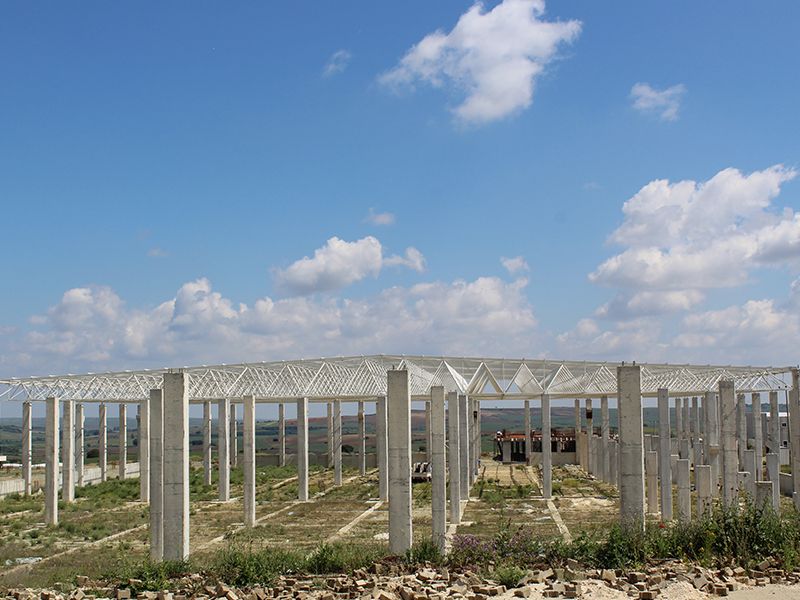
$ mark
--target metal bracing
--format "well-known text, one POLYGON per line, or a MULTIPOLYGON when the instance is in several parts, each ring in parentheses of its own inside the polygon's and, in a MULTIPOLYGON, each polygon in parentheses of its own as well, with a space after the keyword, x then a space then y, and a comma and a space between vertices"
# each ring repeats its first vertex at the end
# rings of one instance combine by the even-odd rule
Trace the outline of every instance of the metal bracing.
MULTIPOLYGON (((512 399, 537 398, 544 392, 555 398, 615 396, 617 392, 616 364, 599 362, 391 355, 364 356, 190 367, 182 369, 190 375, 189 397, 194 401, 225 398, 236 399, 252 395, 262 402, 308 398, 312 401, 326 399, 370 399, 386 395, 386 372, 392 369, 405 367, 409 372, 412 398, 428 400, 431 386, 443 386, 445 390, 469 395, 478 399, 512 399)), ((150 389, 161 388, 164 369, 5 379, 0 381, 0 400, 44 400, 51 396, 85 402, 113 401, 134 402, 148 397, 150 389)), ((696 395, 715 390, 720 380, 733 380, 738 392, 782 390, 789 388, 784 377, 790 368, 643 364, 641 370, 641 385, 643 396, 655 396, 658 388, 667 388, 672 395, 696 395)))

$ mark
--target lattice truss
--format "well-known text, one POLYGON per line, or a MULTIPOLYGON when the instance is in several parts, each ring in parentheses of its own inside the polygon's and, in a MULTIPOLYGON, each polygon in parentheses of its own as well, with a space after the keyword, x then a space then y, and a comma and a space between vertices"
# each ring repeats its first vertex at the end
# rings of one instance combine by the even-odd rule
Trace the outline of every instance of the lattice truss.
MULTIPOLYGON (((253 395, 261 401, 288 401, 307 396, 310 400, 351 399, 372 399, 386 394, 387 370, 408 369, 412 398, 429 397, 431 386, 442 386, 447 390, 487 399, 511 399, 536 398, 546 393, 553 397, 592 397, 617 395, 616 364, 535 360, 381 355, 194 367, 181 369, 189 374, 190 398, 195 401, 253 395)), ((50 396, 81 401, 138 401, 148 396, 150 389, 161 387, 163 374, 167 369, 92 374, 0 379, 0 400, 43 400, 50 396)), ((659 388, 668 388, 672 396, 695 395, 716 390, 720 380, 733 380, 738 392, 785 390, 788 368, 641 364, 642 394, 653 397, 659 388)))

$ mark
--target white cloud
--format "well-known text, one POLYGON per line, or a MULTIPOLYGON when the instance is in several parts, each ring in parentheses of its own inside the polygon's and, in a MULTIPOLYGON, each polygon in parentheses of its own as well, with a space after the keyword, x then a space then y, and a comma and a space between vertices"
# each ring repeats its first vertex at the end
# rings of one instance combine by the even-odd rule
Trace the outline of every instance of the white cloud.
POLYGON ((384 259, 384 264, 388 266, 404 266, 418 272, 424 272, 426 265, 426 260, 422 253, 414 247, 410 247, 406 249, 404 256, 391 256, 384 259))
POLYGON ((340 49, 332 54, 325 66, 323 70, 323 77, 331 77, 344 71, 349 65, 353 55, 348 50, 340 49))
POLYGON ((611 242, 627 247, 621 252, 604 261, 588 278, 595 283, 634 289, 702 289, 735 286, 745 282, 751 270, 759 266, 785 264, 800 259, 800 219, 789 209, 778 211, 771 207, 783 184, 796 176, 796 170, 777 165, 746 175, 733 168, 722 170, 706 182, 682 181, 673 184, 665 180, 656 180, 645 186, 623 205, 624 222, 610 237, 611 242))
POLYGON ((313 257, 305 257, 296 261, 285 269, 275 270, 275 278, 279 287, 292 294, 303 295, 340 289, 369 277, 377 277, 384 266, 401 265, 420 272, 424 270, 425 260, 421 252, 412 247, 407 248, 405 256, 384 256, 384 250, 379 240, 370 236, 349 243, 336 237, 330 238, 324 246, 315 250, 313 257))
POLYGON ((632 88, 630 94, 634 108, 643 113, 658 115, 660 119, 668 121, 677 120, 681 102, 686 92, 684 84, 679 84, 660 90, 654 88, 646 83, 636 83, 632 88))
POLYGON ((149 249, 147 253, 148 257, 155 258, 162 258, 168 255, 166 251, 159 247, 155 247, 150 249, 149 249))
POLYGON ((370 208, 367 216, 364 221, 375 226, 386 226, 394 224, 395 220, 395 215, 390 212, 375 212, 373 208, 370 208))
POLYGON ((477 3, 461 16, 449 34, 439 30, 429 34, 407 51, 397 66, 379 77, 380 83, 396 89, 408 87, 419 81, 438 87, 447 86, 457 89, 466 98, 452 110, 459 121, 470 124, 482 124, 502 118, 529 107, 532 102, 536 80, 553 59, 560 45, 574 41, 582 30, 580 21, 550 22, 539 19, 545 12, 545 0, 505 0, 487 12, 482 3, 477 3))
POLYGON ((697 290, 660 290, 658 291, 641 291, 630 296, 622 294, 618 295, 610 302, 603 305, 596 310, 596 316, 604 318, 619 319, 626 319, 645 316, 653 316, 672 313, 679 311, 687 311, 694 307, 704 300, 705 295, 697 290))
POLYGON ((516 273, 529 270, 529 266, 525 259, 521 256, 517 256, 512 258, 502 257, 500 261, 503 267, 507 270, 509 274, 516 274, 516 273))
POLYGON ((434 282, 386 289, 372 297, 358 299, 297 297, 275 300, 265 296, 251 306, 236 303, 214 290, 206 278, 182 284, 175 296, 150 309, 131 309, 108 287, 78 288, 67 291, 59 302, 0 354, 0 362, 5 369, 24 370, 31 373, 78 372, 106 369, 284 359, 328 355, 375 353, 431 353, 454 354, 508 353, 531 354, 536 334, 536 320, 525 294, 525 280, 508 283, 496 277, 482 277, 472 281, 434 282))

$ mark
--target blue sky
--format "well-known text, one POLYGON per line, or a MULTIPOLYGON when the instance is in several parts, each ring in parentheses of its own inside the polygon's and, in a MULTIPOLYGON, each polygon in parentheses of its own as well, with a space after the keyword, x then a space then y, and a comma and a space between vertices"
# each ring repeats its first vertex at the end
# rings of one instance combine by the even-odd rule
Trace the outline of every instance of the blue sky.
POLYGON ((7 1, 0 10, 0 199, 3 207, 3 293, 0 299, 0 376, 339 354, 409 352, 747 363, 797 363, 790 337, 800 333, 799 304, 791 286, 800 271, 800 223, 794 219, 800 192, 794 169, 800 167, 797 3, 601 3, 509 0, 499 3, 262 3, 222 7, 214 3, 37 5, 7 1), (696 195, 654 190, 637 216, 623 214, 623 204, 653 181, 695 182, 696 195), (421 57, 422 40, 442 43, 437 55, 421 57), (518 258, 516 271, 503 268, 502 258, 518 258), (485 101, 465 117, 463 107, 485 101))

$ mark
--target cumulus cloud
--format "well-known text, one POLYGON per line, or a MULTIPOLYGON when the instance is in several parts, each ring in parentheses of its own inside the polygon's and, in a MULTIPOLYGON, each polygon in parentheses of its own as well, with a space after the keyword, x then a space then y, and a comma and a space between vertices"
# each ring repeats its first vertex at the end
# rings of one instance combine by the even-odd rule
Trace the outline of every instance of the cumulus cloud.
POLYGON ((529 266, 525 259, 521 256, 511 258, 503 257, 500 260, 503 267, 512 275, 517 273, 529 270, 529 266))
POLYGON ((677 120, 681 102, 686 92, 684 84, 679 84, 659 90, 646 83, 635 83, 631 90, 630 95, 634 108, 640 112, 657 115, 661 120, 670 121, 677 120))
POLYGON ((332 54, 325 66, 323 70, 323 77, 331 77, 343 72, 349 65, 353 55, 348 50, 340 49, 332 54))
POLYGON ((5 354, 0 353, 0 364, 34 373, 65 371, 78 372, 105 369, 265 360, 328 355, 375 353, 425 353, 476 354, 491 352, 530 354, 536 332, 536 319, 525 293, 525 280, 506 282, 494 277, 481 277, 472 281, 430 282, 409 287, 390 287, 371 297, 357 299, 296 297, 282 299, 262 298, 251 305, 237 303, 214 290, 206 278, 182 284, 174 296, 151 308, 128 308, 125 302, 109 287, 76 288, 65 292, 60 301, 37 319, 5 354), (14 355, 14 366, 6 359, 14 355))
POLYGON ((407 249, 404 256, 384 256, 384 249, 379 240, 371 236, 366 237, 349 243, 336 237, 330 238, 324 246, 315 250, 313 258, 307 256, 296 261, 286 268, 275 271, 275 279, 280 288, 292 294, 303 295, 341 289, 369 277, 377 277, 384 266, 401 265, 420 272, 425 269, 425 259, 421 252, 411 246, 407 249))
POLYGON ((775 210, 772 204, 783 184, 796 176, 796 170, 778 165, 746 175, 733 168, 724 169, 706 182, 656 180, 646 185, 623 205, 624 222, 610 237, 611 242, 627 248, 603 262, 589 277, 594 283, 635 289, 700 289, 735 286, 745 282, 751 270, 759 266, 783 264, 800 259, 800 218, 789 209, 775 210))
POLYGON ((500 119, 529 107, 532 102, 536 80, 554 58, 559 47, 576 39, 582 30, 580 21, 545 21, 541 19, 545 11, 545 0, 505 0, 487 12, 482 2, 475 4, 462 15, 450 33, 439 30, 429 34, 407 51, 397 66, 379 77, 379 83, 395 89, 412 87, 417 82, 456 89, 465 99, 452 110, 456 119, 466 124, 481 124, 500 119))
POLYGON ((370 208, 367 217, 363 220, 367 223, 378 226, 386 226, 394 224, 395 220, 395 215, 390 212, 377 212, 372 208, 370 208))
POLYGON ((688 311, 704 300, 705 295, 697 290, 674 290, 660 291, 643 291, 630 295, 620 294, 611 301, 598 308, 595 313, 598 317, 614 319, 626 319, 645 316, 653 316, 672 313, 679 311, 688 311))

